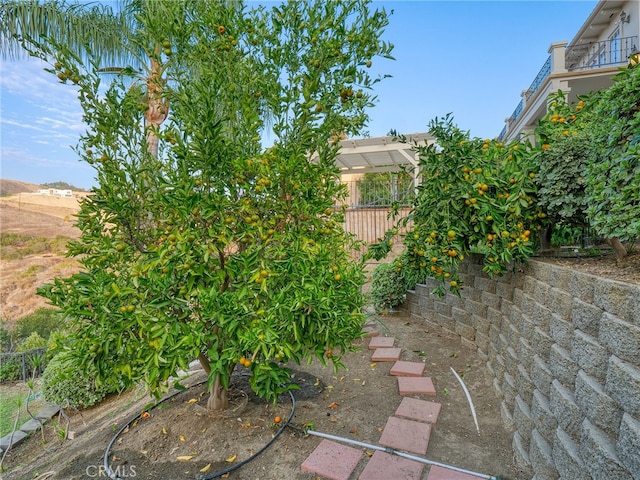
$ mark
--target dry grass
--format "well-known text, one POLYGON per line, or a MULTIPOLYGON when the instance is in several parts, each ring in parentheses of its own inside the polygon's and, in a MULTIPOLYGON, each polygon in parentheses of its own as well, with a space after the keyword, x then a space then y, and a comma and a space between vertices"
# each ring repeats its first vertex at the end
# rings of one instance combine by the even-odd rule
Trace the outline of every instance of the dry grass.
MULTIPOLYGON (((37 288, 43 284, 51 281, 56 277, 67 276, 78 271, 78 262, 64 256, 67 242, 72 239, 78 239, 80 232, 73 224, 74 215, 79 211, 78 198, 62 198, 23 192, 0 198, 0 274, 2 278, 0 285, 0 317, 9 329, 14 321, 47 305, 46 300, 36 294, 37 288)), ((14 188, 27 188, 20 182, 12 182, 14 188)), ((7 187, 7 181, 2 181, 3 188, 7 187)), ((35 190, 40 187, 32 186, 35 190)))

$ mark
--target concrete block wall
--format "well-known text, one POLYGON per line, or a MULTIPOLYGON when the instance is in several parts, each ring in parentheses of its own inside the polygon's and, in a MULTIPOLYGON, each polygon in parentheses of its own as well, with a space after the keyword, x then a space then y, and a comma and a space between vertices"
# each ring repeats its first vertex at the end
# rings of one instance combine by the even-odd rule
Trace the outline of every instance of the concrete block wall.
POLYGON ((640 480, 640 286, 609 280, 536 260, 514 273, 493 280, 482 272, 481 260, 474 255, 462 262, 459 273, 465 285, 459 297, 449 294, 439 299, 430 293, 436 284, 432 279, 408 292, 404 308, 427 324, 430 331, 458 337, 462 344, 475 349, 485 360, 501 404, 501 413, 504 424, 514 432, 512 445, 518 467, 534 480, 576 479, 613 480, 640 480))

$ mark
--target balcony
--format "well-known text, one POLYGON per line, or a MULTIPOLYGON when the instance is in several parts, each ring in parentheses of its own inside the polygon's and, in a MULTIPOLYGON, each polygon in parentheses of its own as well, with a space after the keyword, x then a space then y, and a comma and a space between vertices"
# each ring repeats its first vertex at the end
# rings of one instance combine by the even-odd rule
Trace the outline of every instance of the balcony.
POLYGON ((574 45, 567 47, 565 57, 566 68, 570 71, 578 71, 626 65, 631 54, 637 52, 638 42, 638 36, 630 36, 621 38, 586 43, 574 45))
POLYGON ((510 132, 510 128, 523 113, 528 100, 544 85, 552 73, 579 72, 626 65, 630 56, 638 51, 638 36, 627 36, 629 37, 616 38, 607 40, 571 45, 566 48, 564 54, 564 65, 557 65, 561 60, 554 65, 551 54, 548 58, 527 90, 523 91, 523 97, 513 112, 508 118, 505 126, 497 138, 499 142, 503 141, 510 132))
MULTIPOLYGON (((508 124, 512 123, 521 115, 524 108, 524 102, 533 96, 538 90, 551 73, 551 56, 549 56, 527 90, 523 92, 523 98, 519 103, 508 119, 508 124)), ((506 124, 502 131, 498 137, 498 141, 502 141, 506 135, 508 130, 506 124)))

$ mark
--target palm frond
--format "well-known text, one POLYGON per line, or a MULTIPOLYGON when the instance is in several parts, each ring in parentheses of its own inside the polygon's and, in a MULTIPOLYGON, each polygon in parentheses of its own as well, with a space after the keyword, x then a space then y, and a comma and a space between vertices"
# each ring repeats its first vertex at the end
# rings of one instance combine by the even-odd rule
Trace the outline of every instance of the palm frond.
POLYGON ((50 40, 66 46, 83 58, 87 57, 85 46, 89 45, 94 54, 101 58, 104 65, 127 65, 136 61, 136 55, 132 55, 130 42, 132 27, 124 9, 113 10, 111 6, 97 3, 86 4, 70 3, 63 0, 50 0, 43 2, 36 0, 10 0, 0 3, 0 56, 4 59, 22 59, 28 56, 21 44, 21 40, 28 38, 50 40))

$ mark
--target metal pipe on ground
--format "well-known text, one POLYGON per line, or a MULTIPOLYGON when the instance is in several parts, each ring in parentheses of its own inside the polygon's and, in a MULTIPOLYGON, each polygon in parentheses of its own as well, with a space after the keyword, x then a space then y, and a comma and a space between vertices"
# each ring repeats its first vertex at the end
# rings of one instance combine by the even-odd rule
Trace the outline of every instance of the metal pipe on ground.
POLYGON ((350 444, 395 455, 400 457, 430 465, 445 468, 470 475, 473 475, 486 480, 508 480, 503 477, 489 475, 476 472, 449 465, 431 460, 388 447, 381 446, 337 436, 313 430, 300 427, 293 424, 288 424, 288 426, 302 431, 306 434, 350 444))

